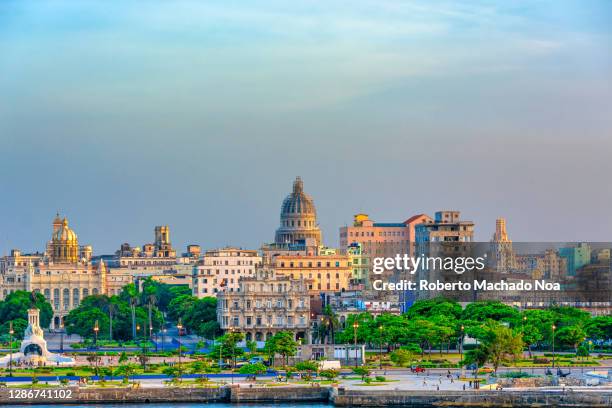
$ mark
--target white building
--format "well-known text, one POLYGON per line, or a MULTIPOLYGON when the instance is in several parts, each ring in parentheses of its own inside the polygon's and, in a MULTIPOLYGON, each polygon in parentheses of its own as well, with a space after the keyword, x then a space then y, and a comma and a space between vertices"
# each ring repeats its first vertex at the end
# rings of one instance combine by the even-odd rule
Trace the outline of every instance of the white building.
POLYGON ((257 250, 247 250, 229 247, 220 249, 210 250, 206 252, 203 258, 193 269, 193 280, 192 285, 193 291, 193 295, 200 298, 210 296, 216 296, 217 293, 224 291, 234 292, 238 290, 239 286, 239 279, 242 277, 252 277, 255 273, 255 268, 262 264, 262 258, 257 250))

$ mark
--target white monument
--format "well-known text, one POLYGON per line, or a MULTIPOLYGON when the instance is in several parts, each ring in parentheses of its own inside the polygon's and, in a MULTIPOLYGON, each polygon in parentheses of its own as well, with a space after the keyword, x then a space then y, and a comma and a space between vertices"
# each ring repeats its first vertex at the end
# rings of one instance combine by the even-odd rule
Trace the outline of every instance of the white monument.
POLYGON ((44 338, 43 330, 40 326, 40 313, 38 309, 33 308, 28 310, 28 320, 29 324, 24 333, 24 339, 21 344, 20 352, 7 355, 0 359, 0 366, 8 366, 12 357, 12 364, 26 363, 38 366, 43 365, 72 366, 75 364, 74 359, 69 357, 58 354, 50 353, 47 348, 47 344, 44 338))

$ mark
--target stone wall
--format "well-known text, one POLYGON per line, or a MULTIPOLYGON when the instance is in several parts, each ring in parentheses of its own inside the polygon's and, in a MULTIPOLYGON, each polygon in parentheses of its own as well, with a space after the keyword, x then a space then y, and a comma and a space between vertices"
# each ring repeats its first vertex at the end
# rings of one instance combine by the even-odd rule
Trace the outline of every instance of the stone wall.
POLYGON ((269 388, 255 387, 251 388, 243 387, 238 388, 234 386, 231 390, 231 394, 230 399, 232 403, 243 403, 266 402, 276 403, 287 402, 327 402, 329 398, 329 387, 319 387, 305 386, 303 387, 269 387, 269 388))
POLYGON ((548 392, 535 390, 507 391, 487 391, 483 390, 453 391, 362 391, 352 390, 348 391, 341 388, 330 392, 330 400, 335 406, 366 407, 380 407, 397 406, 418 408, 429 407, 493 407, 502 406, 522 408, 530 408, 536 406, 567 407, 585 407, 608 408, 612 406, 612 391, 596 390, 588 390, 583 392, 563 391, 548 392))
POLYGON ((88 403, 137 403, 160 402, 224 402, 229 401, 229 388, 174 388, 170 387, 158 388, 142 388, 138 389, 126 388, 88 388, 68 387, 66 388, 44 389, 34 389, 31 395, 21 395, 16 391, 30 391, 26 389, 0 389, 0 405, 35 404, 88 403), (59 394, 52 391, 64 391, 59 394), (36 396, 35 391, 40 391, 36 396))

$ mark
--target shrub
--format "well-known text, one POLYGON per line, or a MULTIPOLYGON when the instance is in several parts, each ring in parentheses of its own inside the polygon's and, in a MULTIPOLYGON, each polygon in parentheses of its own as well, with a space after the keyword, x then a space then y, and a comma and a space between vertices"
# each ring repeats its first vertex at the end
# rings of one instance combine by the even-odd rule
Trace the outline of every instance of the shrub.
POLYGON ((386 377, 382 376, 377 376, 376 375, 375 380, 379 382, 384 382, 386 381, 386 377))
POLYGON ((320 372, 320 376, 321 376, 328 379, 328 380, 332 380, 338 377, 339 373, 338 371, 331 369, 327 369, 329 370, 324 370, 320 372))

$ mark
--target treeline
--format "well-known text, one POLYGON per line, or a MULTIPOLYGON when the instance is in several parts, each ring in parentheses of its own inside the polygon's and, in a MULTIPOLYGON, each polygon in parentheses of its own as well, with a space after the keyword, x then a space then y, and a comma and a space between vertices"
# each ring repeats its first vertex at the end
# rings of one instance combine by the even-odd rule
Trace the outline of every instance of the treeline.
POLYGON ((358 342, 377 346, 382 344, 390 349, 411 345, 422 350, 430 350, 435 347, 441 350, 457 346, 467 336, 483 342, 507 329, 506 337, 510 335, 518 337, 525 347, 547 347, 551 344, 554 330, 555 343, 559 347, 572 348, 576 350, 587 342, 601 345, 612 340, 612 316, 591 317, 589 313, 573 307, 551 307, 547 309, 531 309, 522 311, 497 301, 481 301, 468 304, 464 309, 457 302, 442 298, 437 298, 429 300, 418 301, 404 314, 400 316, 385 314, 375 317, 368 312, 349 316, 344 325, 345 329, 341 329, 336 315, 330 309, 326 310, 324 319, 319 326, 319 336, 324 339, 330 337, 337 337, 337 342, 353 342, 356 331, 358 342), (333 328, 339 333, 330 333, 333 328))

